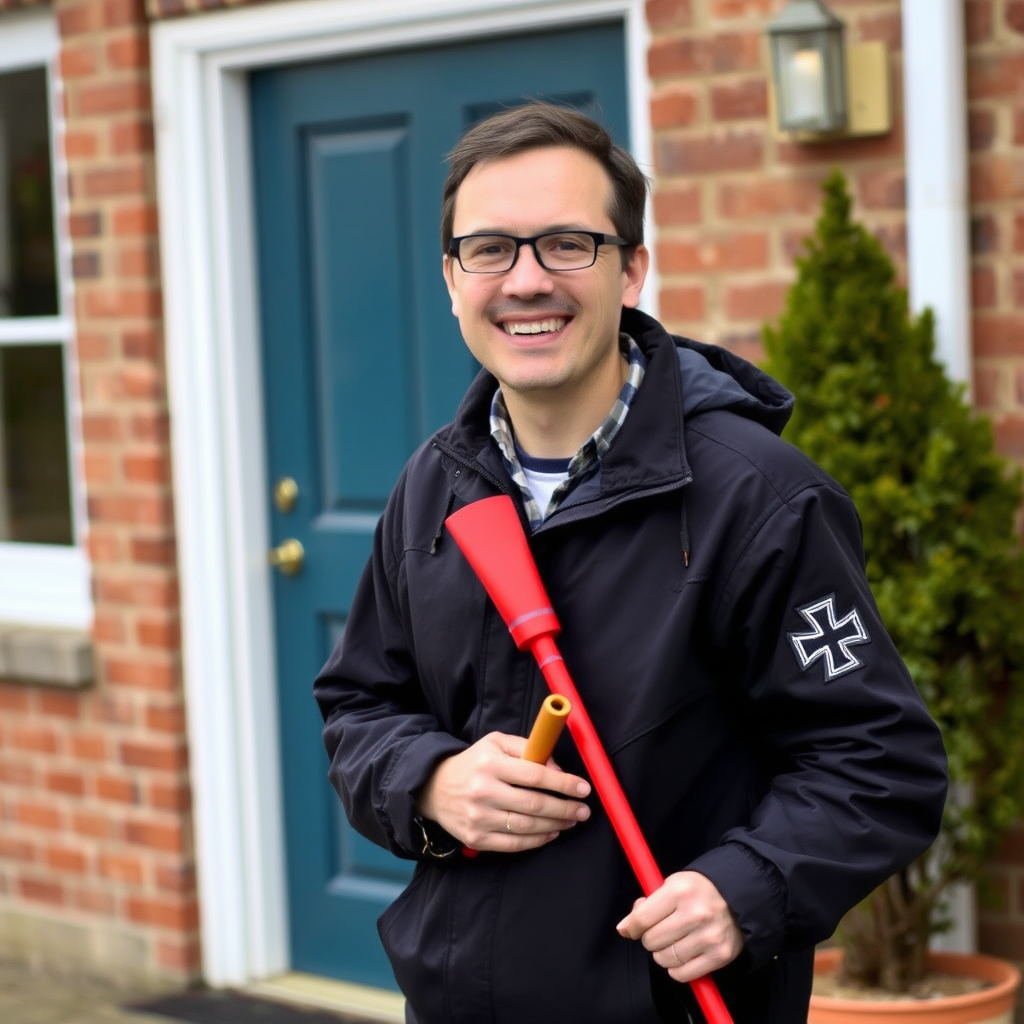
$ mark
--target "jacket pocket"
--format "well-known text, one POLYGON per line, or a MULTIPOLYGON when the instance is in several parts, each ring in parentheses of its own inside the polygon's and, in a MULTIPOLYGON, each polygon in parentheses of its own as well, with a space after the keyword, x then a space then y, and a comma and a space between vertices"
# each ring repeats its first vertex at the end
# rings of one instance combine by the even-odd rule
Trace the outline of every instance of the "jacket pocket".
POLYGON ((378 933, 400 989, 416 1012, 418 1020, 425 1022, 451 1020, 447 1005, 446 987, 443 983, 447 945, 444 926, 445 913, 437 908, 444 904, 441 896, 448 872, 438 867, 422 863, 417 865, 411 882, 378 919, 378 933))

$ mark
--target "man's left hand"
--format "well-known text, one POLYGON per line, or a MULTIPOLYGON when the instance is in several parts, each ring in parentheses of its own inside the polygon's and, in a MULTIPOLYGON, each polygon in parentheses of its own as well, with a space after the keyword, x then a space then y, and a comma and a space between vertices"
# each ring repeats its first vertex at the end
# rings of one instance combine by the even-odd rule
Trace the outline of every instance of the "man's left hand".
POLYGON ((636 901, 632 910, 617 926, 618 932, 626 938, 638 940, 651 952, 656 963, 665 968, 673 979, 679 982, 690 982, 728 964, 738 956, 743 947, 743 938, 724 899, 708 878, 698 872, 684 871, 669 876, 660 888, 649 896, 636 901))

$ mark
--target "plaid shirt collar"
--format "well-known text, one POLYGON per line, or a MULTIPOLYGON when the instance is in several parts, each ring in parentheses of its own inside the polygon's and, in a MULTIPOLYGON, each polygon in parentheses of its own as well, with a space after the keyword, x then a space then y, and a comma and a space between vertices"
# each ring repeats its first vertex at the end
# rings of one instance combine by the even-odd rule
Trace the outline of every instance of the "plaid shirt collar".
POLYGON ((557 509, 581 474, 599 462, 609 448, 625 420, 632 402, 642 382, 646 369, 646 360, 639 347, 629 335, 620 333, 620 347, 628 362, 627 378, 610 412, 592 435, 584 443, 569 462, 566 479, 556 488, 546 509, 541 509, 531 493, 523 468, 517 456, 512 427, 500 387, 496 391, 492 400, 490 416, 491 435, 501 451, 512 479, 520 489, 531 528, 536 530, 550 514, 557 509))

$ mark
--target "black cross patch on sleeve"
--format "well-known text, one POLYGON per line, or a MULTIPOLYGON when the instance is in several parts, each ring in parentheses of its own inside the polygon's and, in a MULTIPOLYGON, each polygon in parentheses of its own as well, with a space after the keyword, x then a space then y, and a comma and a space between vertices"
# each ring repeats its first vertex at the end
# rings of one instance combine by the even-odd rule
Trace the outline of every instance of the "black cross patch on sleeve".
POLYGON ((841 618, 837 617, 834 593, 796 609, 811 628, 805 632, 794 632, 787 634, 801 670, 805 671, 816 661, 822 661, 825 682, 836 678, 861 666, 863 662, 849 649, 854 646, 871 642, 856 606, 841 618))

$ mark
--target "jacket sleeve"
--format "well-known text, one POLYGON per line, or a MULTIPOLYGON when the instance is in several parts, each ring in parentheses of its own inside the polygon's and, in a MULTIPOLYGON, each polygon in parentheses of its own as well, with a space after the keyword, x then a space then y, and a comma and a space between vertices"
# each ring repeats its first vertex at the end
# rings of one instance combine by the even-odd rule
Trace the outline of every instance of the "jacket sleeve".
POLYGON ((947 791, 947 764, 940 734, 882 623, 864 571, 859 521, 849 497, 832 483, 804 487, 772 508, 741 537, 715 615, 718 649, 725 652, 749 734, 768 775, 767 789, 756 797, 750 822, 725 834, 721 843, 690 866, 710 877, 728 902, 744 934, 748 955, 756 966, 785 948, 802 948, 830 936, 842 915, 884 880, 926 850, 938 833, 947 791))
POLYGON ((355 830, 401 857, 419 856, 425 840, 416 821, 415 798, 440 760, 465 748, 466 744, 443 730, 425 703, 394 590, 401 571, 393 552, 397 545, 386 543, 388 512, 375 530, 373 552, 356 589, 344 632, 314 683, 314 694, 324 722, 323 739, 330 762, 329 777, 355 830))

